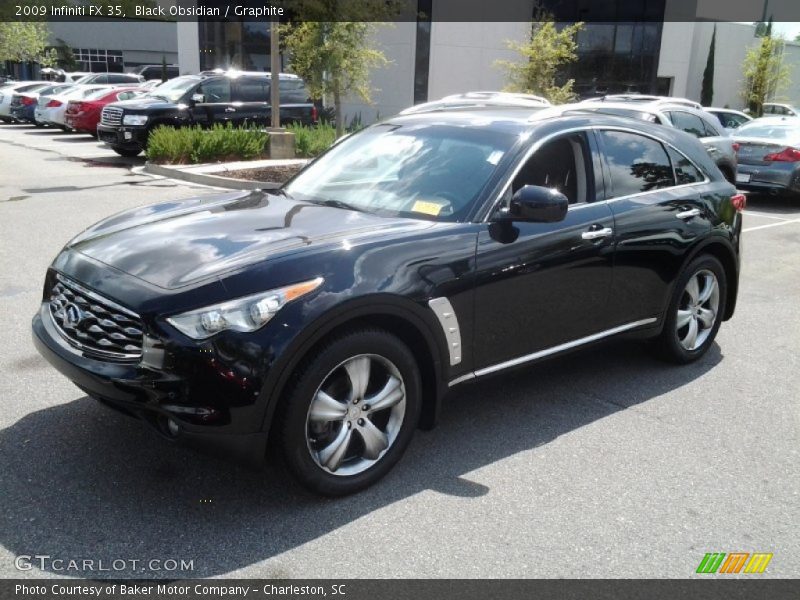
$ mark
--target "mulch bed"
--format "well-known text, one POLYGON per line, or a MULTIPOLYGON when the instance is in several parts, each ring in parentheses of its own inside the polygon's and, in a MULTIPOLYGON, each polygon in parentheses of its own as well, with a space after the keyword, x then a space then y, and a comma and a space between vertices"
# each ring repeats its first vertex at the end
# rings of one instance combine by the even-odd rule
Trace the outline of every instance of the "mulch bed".
POLYGON ((298 163, 298 165, 287 165, 229 171, 214 173, 219 176, 245 180, 279 183, 284 183, 305 166, 298 163))

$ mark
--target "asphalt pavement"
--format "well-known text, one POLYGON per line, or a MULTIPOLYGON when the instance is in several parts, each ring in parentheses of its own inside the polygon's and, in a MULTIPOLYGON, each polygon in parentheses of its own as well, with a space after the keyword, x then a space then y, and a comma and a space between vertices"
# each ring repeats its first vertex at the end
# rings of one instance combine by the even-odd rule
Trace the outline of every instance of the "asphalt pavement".
POLYGON ((37 309, 46 268, 61 247, 75 234, 103 217, 134 206, 215 192, 210 189, 137 173, 143 159, 122 159, 89 137, 3 124, 0 128, 0 313, 4 321, 0 341, 0 577, 405 577, 633 577, 690 578, 706 552, 767 552, 775 554, 763 577, 800 577, 800 201, 751 196, 745 217, 743 274, 736 316, 722 326, 716 344, 701 361, 683 368, 661 363, 639 342, 617 342, 455 389, 447 399, 439 428, 418 433, 403 460, 382 482, 361 494, 337 500, 314 498, 271 467, 259 473, 164 442, 139 423, 99 406, 41 359, 30 341, 30 319, 37 309), (18 556, 49 555, 27 571, 18 556), (69 569, 70 561, 94 560, 90 569, 69 569), (171 561, 190 563, 191 568, 170 570, 171 561), (114 560, 126 560, 124 569, 113 570, 114 560))

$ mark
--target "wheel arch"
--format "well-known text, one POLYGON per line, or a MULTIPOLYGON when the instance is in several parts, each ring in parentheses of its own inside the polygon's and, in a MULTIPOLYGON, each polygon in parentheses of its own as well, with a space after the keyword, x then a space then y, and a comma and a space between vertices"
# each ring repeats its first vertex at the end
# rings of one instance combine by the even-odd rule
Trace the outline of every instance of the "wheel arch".
POLYGON ((723 316, 723 322, 728 320, 734 315, 738 293, 739 268, 735 250, 729 241, 719 236, 715 236, 700 243, 687 257, 682 266, 681 271, 682 273, 688 264, 702 254, 708 254, 718 259, 725 270, 727 285, 725 312, 723 316))
MULTIPOLYGON (((434 323, 428 321, 421 307, 409 301, 383 298, 379 301, 373 298, 354 302, 325 314, 308 327, 306 334, 289 346, 286 351, 287 360, 277 368, 279 372, 273 380, 267 383, 268 394, 262 430, 269 433, 274 421, 274 417, 286 390, 304 360, 330 339, 349 331, 360 328, 378 328, 396 336, 409 347, 419 366, 423 392, 422 405, 419 427, 426 430, 434 427, 437 421, 445 389, 443 368, 446 350, 443 341, 438 338, 434 323)), ((431 312, 430 319, 436 319, 431 312)))

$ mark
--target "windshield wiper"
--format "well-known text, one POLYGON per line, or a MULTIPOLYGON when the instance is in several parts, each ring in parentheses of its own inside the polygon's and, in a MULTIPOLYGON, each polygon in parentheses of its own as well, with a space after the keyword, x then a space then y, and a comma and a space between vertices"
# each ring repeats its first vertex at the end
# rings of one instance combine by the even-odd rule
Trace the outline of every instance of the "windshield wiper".
POLYGON ((344 209, 364 213, 369 212, 363 208, 338 200, 329 199, 329 200, 312 201, 312 202, 325 206, 344 209))

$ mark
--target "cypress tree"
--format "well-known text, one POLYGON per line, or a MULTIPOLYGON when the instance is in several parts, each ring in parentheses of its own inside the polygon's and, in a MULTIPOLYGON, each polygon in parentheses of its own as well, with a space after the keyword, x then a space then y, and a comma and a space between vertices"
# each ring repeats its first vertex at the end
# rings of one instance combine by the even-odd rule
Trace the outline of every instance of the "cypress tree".
POLYGON ((707 62, 703 75, 701 95, 701 104, 704 106, 711 106, 713 101, 713 90, 714 74, 715 52, 716 26, 715 24, 713 32, 708 55, 707 62))

